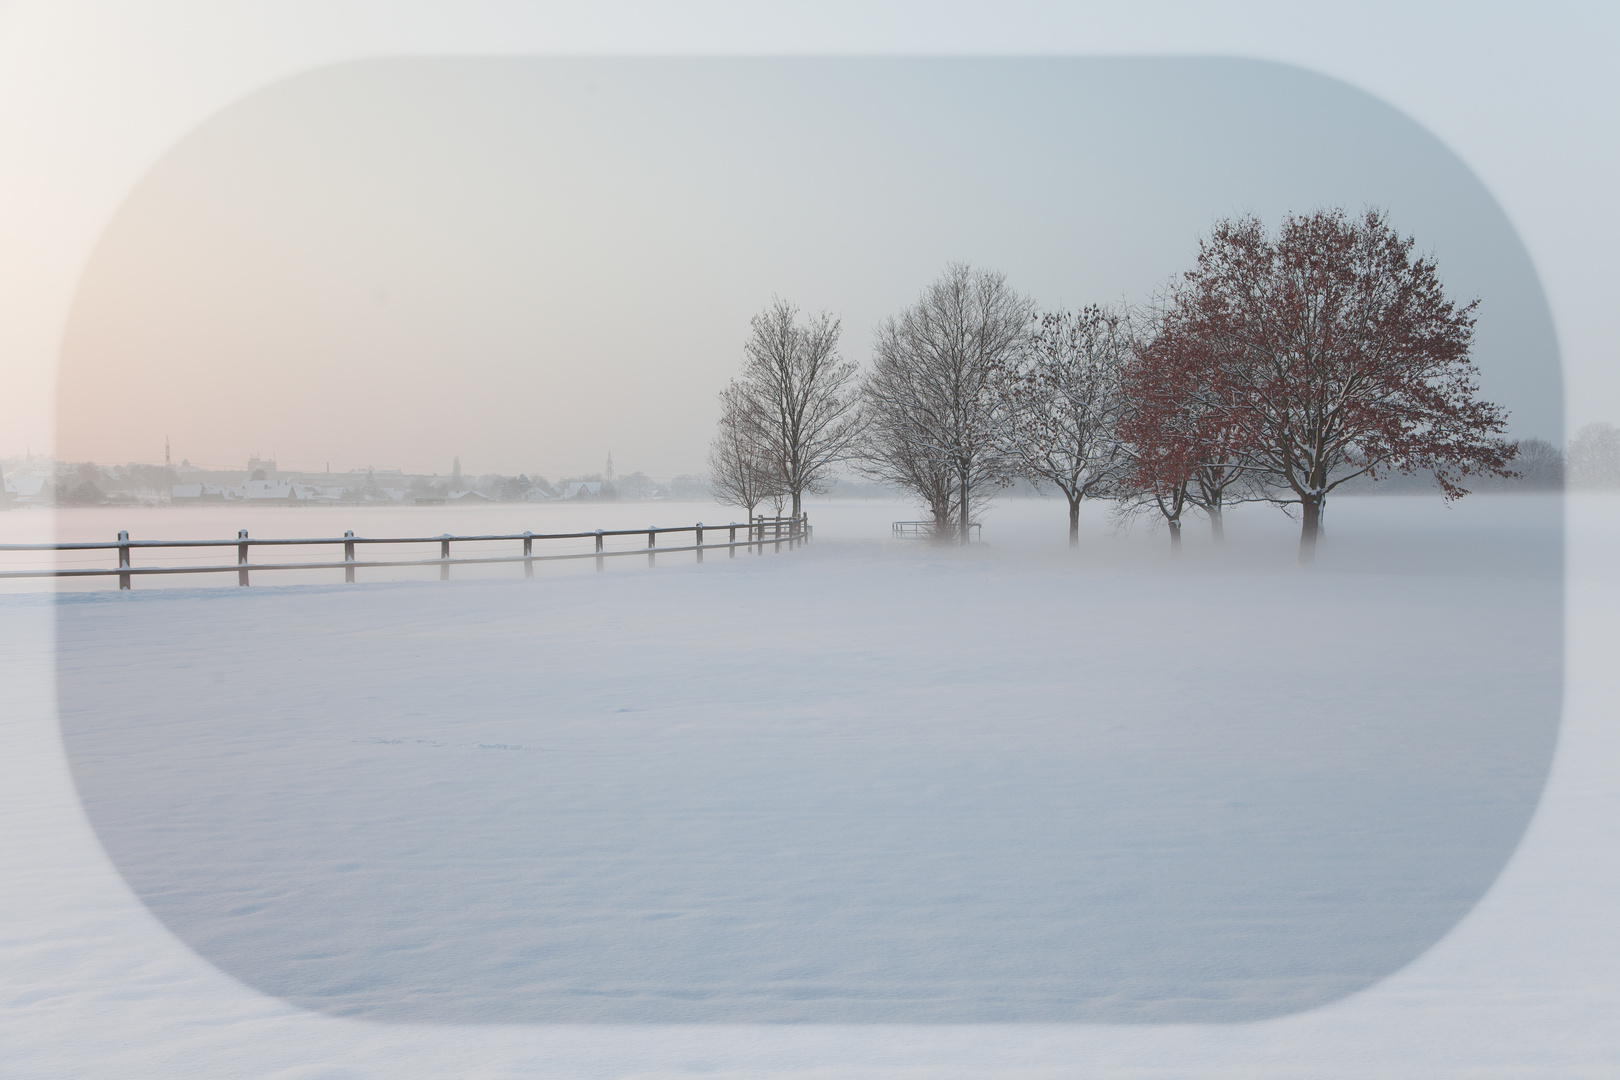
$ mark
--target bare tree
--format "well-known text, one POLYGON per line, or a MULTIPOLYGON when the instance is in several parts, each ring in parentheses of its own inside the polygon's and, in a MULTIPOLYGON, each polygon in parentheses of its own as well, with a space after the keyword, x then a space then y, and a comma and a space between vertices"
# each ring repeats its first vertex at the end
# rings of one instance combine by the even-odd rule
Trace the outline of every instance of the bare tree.
POLYGON ((908 309, 882 323, 875 334, 873 368, 864 387, 865 413, 873 430, 867 444, 868 474, 918 493, 934 513, 937 537, 953 536, 965 545, 973 512, 1010 473, 1010 464, 1001 446, 996 400, 990 386, 992 368, 1010 359, 1025 337, 1031 305, 1007 286, 1004 276, 954 263, 908 309))
POLYGON ((779 476, 795 516, 801 512, 803 494, 826 491, 833 466, 854 456, 862 423, 856 395, 856 365, 843 360, 838 351, 841 322, 825 311, 801 322, 797 307, 779 297, 763 312, 752 319, 742 372, 734 384, 746 407, 737 415, 755 426, 753 439, 779 476))
POLYGON ((1620 429, 1607 422, 1596 422, 1583 425, 1570 442, 1567 457, 1568 477, 1574 485, 1601 488, 1620 487, 1620 429))
POLYGON ((931 387, 914 377, 919 373, 903 366, 874 370, 863 388, 866 446, 859 469, 874 480, 915 493, 928 508, 932 519, 932 534, 935 540, 945 540, 955 533, 954 518, 958 486, 948 457, 937 440, 938 414, 931 406, 931 387))
POLYGON ((1124 312, 1092 306, 1077 312, 1055 312, 1041 315, 1023 347, 991 364, 991 385, 1001 426, 1001 444, 1015 471, 1028 479, 1056 486, 1068 499, 1070 547, 1079 545, 1079 509, 1084 498, 1111 495, 1131 463, 1120 442, 1118 427, 1125 403, 1120 380, 1131 351, 1129 322, 1124 312))
POLYGON ((1517 441, 1517 452, 1514 458, 1514 467, 1519 476, 1519 483, 1525 488, 1533 490, 1554 490, 1563 488, 1565 481, 1565 458, 1563 452, 1548 440, 1532 437, 1517 441))
POLYGON ((709 454, 710 489, 718 503, 744 508, 750 520, 758 503, 777 496, 784 490, 781 476, 770 456, 770 448, 761 435, 760 419, 754 412, 754 404, 737 382, 733 380, 721 394, 722 414, 709 454))

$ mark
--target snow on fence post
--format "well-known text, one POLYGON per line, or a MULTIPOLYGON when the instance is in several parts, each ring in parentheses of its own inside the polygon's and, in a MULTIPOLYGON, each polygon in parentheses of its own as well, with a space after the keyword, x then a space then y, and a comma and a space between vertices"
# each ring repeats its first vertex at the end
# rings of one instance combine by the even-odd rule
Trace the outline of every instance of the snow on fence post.
POLYGON ((345 583, 355 583, 355 569, 352 564, 355 560, 355 550, 353 540, 354 530, 345 530, 344 559, 349 565, 345 567, 345 583))
POLYGON ((648 534, 647 549, 648 564, 650 568, 655 565, 655 554, 654 550, 655 546, 656 526, 649 526, 648 534))
POLYGON ((440 557, 441 561, 440 570, 440 580, 449 580, 450 574, 449 558, 450 554, 450 534, 442 534, 440 549, 440 557))
POLYGON ((532 531, 525 530, 523 544, 523 554, 525 557, 524 568, 525 578, 532 578, 534 573, 533 569, 532 552, 532 531))
MULTIPOLYGON (((248 552, 249 544, 242 542, 237 547, 239 568, 238 573, 238 585, 244 587, 249 585, 249 572, 246 568, 248 561, 248 552)), ((238 541, 247 541, 248 535, 248 530, 242 529, 238 533, 238 541)))
POLYGON ((695 534, 696 538, 696 559, 697 563, 701 564, 704 558, 703 549, 703 524, 697 521, 695 534))
POLYGON ((604 567, 603 544, 603 530, 597 529, 595 535, 595 565, 597 571, 602 571, 604 567))
MULTIPOLYGON (((128 531, 120 531, 117 538, 121 542, 118 551, 118 566, 122 569, 130 567, 130 550, 127 543, 129 536, 128 531)), ((131 575, 122 572, 119 576, 119 590, 129 590, 131 586, 131 575)))

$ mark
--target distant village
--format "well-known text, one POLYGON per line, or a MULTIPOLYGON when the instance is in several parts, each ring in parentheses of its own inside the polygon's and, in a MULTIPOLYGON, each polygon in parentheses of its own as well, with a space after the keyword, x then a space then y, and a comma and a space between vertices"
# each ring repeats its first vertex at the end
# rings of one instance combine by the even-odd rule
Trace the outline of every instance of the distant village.
MULTIPOLYGON (((341 473, 281 470, 274 458, 249 457, 241 469, 193 465, 184 459, 176 465, 65 463, 43 455, 27 454, 0 460, 0 509, 38 507, 140 506, 192 506, 231 503, 282 506, 355 505, 428 505, 565 501, 708 502, 714 497, 707 477, 687 473, 659 481, 640 471, 617 475, 610 456, 602 472, 553 480, 540 476, 499 474, 463 475, 455 458, 448 474, 414 473, 399 469, 353 468, 341 473)), ((1620 430, 1608 423, 1587 424, 1572 442, 1568 455, 1569 487, 1620 489, 1620 430)), ((1565 487, 1566 453, 1543 439, 1522 440, 1516 478, 1471 478, 1470 488, 1480 492, 1549 490, 1565 487)), ((1436 489, 1431 475, 1393 475, 1376 483, 1363 478, 1344 486, 1344 494, 1432 494, 1436 489)), ((830 482, 829 493, 838 498, 868 499, 905 497, 891 487, 841 475, 830 482)), ((1016 478, 999 492, 1006 497, 1035 497, 1050 493, 1025 478, 1016 478)))
POLYGON ((610 457, 602 473, 552 480, 542 476, 490 474, 463 475, 457 458, 447 475, 412 473, 399 469, 355 468, 342 473, 281 470, 274 458, 249 457, 242 469, 200 467, 183 460, 177 465, 130 464, 115 466, 60 462, 33 454, 0 461, 4 492, 0 505, 15 507, 70 507, 116 505, 178 507, 226 503, 280 506, 354 505, 361 504, 421 505, 569 501, 706 501, 710 496, 706 478, 685 474, 662 482, 639 472, 616 476, 610 457))

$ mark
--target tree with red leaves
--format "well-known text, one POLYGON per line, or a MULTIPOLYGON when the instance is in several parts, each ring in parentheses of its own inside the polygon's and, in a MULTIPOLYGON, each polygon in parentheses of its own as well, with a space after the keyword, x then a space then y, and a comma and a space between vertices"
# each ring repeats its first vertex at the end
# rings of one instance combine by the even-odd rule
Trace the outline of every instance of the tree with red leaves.
POLYGON ((1170 526, 1173 550, 1179 552, 1182 511, 1189 505, 1202 510, 1209 519, 1213 541, 1224 544, 1224 508, 1231 503, 1264 496, 1260 481, 1249 469, 1237 429, 1218 394, 1212 392, 1195 354, 1188 351, 1191 340, 1168 313, 1160 312, 1159 332, 1140 341, 1121 378, 1128 406, 1119 423, 1119 436, 1131 463, 1126 486, 1128 510, 1156 506, 1170 526))
POLYGON ((1354 220, 1338 209, 1285 218, 1274 240, 1254 217, 1219 222, 1162 312, 1156 336, 1140 350, 1130 383, 1137 396, 1128 433, 1147 472, 1195 474, 1210 466, 1248 477, 1277 502, 1301 507, 1300 562, 1313 560, 1327 495, 1341 484, 1364 474, 1375 480, 1392 472, 1432 471, 1447 500, 1468 494, 1461 481, 1471 475, 1508 475, 1515 446, 1499 436, 1506 426, 1504 410, 1479 398, 1471 352, 1476 300, 1460 307, 1445 297, 1433 259, 1413 256, 1414 239, 1400 236, 1375 209, 1354 220))

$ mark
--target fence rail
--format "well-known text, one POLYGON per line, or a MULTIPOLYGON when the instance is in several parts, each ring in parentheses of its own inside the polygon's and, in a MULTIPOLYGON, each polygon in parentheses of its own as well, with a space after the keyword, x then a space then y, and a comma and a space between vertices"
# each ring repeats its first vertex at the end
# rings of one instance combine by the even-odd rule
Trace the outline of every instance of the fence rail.
POLYGON ((124 530, 115 541, 0 545, 0 554, 19 552, 116 551, 116 567, 0 570, 0 579, 117 577, 120 589, 131 589, 134 577, 204 573, 237 573, 239 586, 249 586, 251 573, 288 570, 344 569, 346 582, 353 583, 360 569, 439 566, 441 580, 449 580, 451 566, 522 563, 527 577, 533 577, 533 563, 593 558, 600 571, 608 558, 645 555, 649 566, 656 565, 657 556, 693 552, 700 564, 706 552, 724 550, 733 558, 739 549, 762 555, 767 547, 779 553, 785 544, 790 551, 812 539, 807 514, 794 517, 757 517, 743 523, 607 530, 549 534, 528 532, 518 533, 408 537, 363 537, 347 531, 342 537, 253 539, 242 529, 234 540, 132 540, 124 530), (176 566, 134 565, 133 552, 154 549, 235 549, 235 563, 176 566), (249 562, 250 548, 342 547, 342 560, 277 562, 249 562), (368 545, 416 545, 439 544, 438 558, 357 559, 356 550, 368 545), (452 545, 485 544, 521 541, 521 554, 451 555, 452 545), (595 549, 582 552, 534 553, 535 541, 593 540, 595 549), (623 537, 646 537, 645 547, 608 548, 607 540, 623 537), (690 543, 660 546, 659 537, 692 534, 690 543))
MULTIPOLYGON (((894 539, 933 539, 939 535, 940 530, 936 523, 931 521, 896 521, 891 523, 891 532, 894 539)), ((981 538, 981 522, 969 522, 968 533, 970 541, 979 542, 981 538)), ((947 535, 958 535, 956 525, 946 525, 947 535)))

